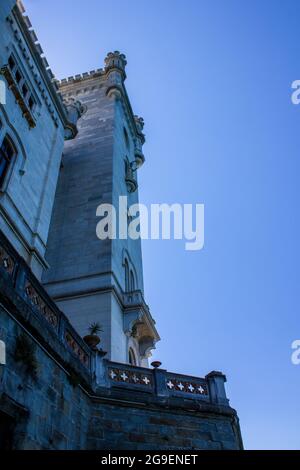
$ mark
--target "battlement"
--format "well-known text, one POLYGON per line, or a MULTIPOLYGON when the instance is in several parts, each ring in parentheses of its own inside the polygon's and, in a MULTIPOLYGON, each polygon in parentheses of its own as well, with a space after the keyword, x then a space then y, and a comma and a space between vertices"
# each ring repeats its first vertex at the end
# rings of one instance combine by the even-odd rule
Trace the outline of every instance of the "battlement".
POLYGON ((61 87, 65 85, 68 85, 86 80, 108 75, 111 72, 116 72, 120 74, 121 80, 125 81, 126 77, 125 68, 127 64, 126 56, 118 51, 108 53, 105 59, 105 68, 96 69, 85 73, 79 74, 65 78, 61 80, 54 80, 58 87, 61 87))
POLYGON ((58 120, 60 119, 66 131, 66 138, 73 138, 77 133, 76 126, 70 125, 68 118, 68 112, 64 105, 62 98, 58 91, 58 87, 53 73, 29 18, 26 14, 25 9, 21 1, 17 1, 11 12, 6 19, 10 27, 22 56, 32 74, 32 78, 35 84, 36 90, 40 91, 40 97, 44 102, 56 126, 58 126, 58 120))
POLYGON ((86 80, 87 80, 103 76, 105 75, 105 70, 101 68, 99 69, 98 69, 68 77, 60 80, 56 79, 54 79, 54 84, 55 82, 58 88, 65 86, 63 85, 68 85, 86 80))
POLYGON ((27 28, 29 36, 35 49, 37 54, 39 55, 42 60, 42 65, 43 63, 44 68, 48 75, 51 80, 55 77, 50 67, 41 45, 31 23, 30 18, 26 15, 26 11, 24 6, 21 0, 17 0, 16 4, 25 26, 27 28))

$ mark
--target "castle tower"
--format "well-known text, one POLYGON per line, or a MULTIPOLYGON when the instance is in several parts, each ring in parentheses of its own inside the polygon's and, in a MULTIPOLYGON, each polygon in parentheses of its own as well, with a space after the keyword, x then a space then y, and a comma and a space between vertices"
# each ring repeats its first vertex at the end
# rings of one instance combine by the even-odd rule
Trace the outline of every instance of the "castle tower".
POLYGON ((50 266, 43 279, 46 289, 83 337, 92 322, 99 322, 103 328, 101 347, 108 352, 108 359, 120 362, 127 362, 146 367, 150 353, 159 337, 155 327, 155 323, 144 300, 141 244, 139 240, 122 238, 99 240, 96 234, 96 228, 100 219, 96 214, 99 204, 112 204, 118 213, 120 196, 127 196, 129 206, 138 202, 138 170, 144 162, 142 148, 144 140, 142 119, 134 116, 124 84, 126 77, 126 57, 117 51, 108 54, 105 60, 105 68, 62 80, 59 84, 60 91, 69 109, 80 110, 81 117, 77 123, 78 135, 74 140, 67 141, 65 145, 47 246, 46 259, 50 266))

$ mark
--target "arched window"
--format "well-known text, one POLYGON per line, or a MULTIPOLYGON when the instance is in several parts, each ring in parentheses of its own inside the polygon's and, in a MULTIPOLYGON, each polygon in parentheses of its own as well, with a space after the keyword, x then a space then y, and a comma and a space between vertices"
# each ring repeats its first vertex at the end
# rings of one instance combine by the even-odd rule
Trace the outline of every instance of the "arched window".
POLYGON ((128 292, 129 292, 130 288, 129 277, 129 267, 127 259, 126 258, 124 263, 125 269, 125 291, 128 292))
POLYGON ((130 143, 128 133, 125 127, 123 129, 124 134, 124 138, 127 150, 128 149, 130 148, 130 143))
POLYGON ((125 174, 125 178, 127 178, 128 177, 130 168, 128 159, 126 158, 124 161, 125 174))
POLYGON ((135 354, 132 348, 129 348, 129 364, 132 365, 136 366, 137 364, 137 363, 136 359, 135 354))
POLYGON ((130 290, 131 292, 135 291, 135 280, 134 275, 132 270, 130 270, 130 290))
POLYGON ((2 144, 0 148, 0 186, 2 186, 9 167, 11 163, 13 158, 16 154, 17 153, 15 147, 12 142, 10 138, 6 135, 3 140, 2 144))

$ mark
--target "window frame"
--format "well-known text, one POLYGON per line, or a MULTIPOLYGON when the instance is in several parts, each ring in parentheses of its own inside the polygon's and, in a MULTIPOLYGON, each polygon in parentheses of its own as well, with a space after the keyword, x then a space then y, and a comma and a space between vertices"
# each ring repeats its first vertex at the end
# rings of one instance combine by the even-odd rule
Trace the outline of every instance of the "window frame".
POLYGON ((136 355, 132 347, 129 347, 128 354, 128 361, 130 365, 134 366, 138 366, 136 355))
POLYGON ((31 82, 26 72, 23 68, 17 54, 13 51, 10 52, 7 63, 9 69, 15 80, 20 93, 30 112, 34 115, 36 110, 37 105, 39 102, 38 98, 35 92, 31 82), (26 87, 27 91, 26 95, 24 95, 23 90, 24 85, 26 87), (18 82, 16 76, 17 72, 20 76, 20 80, 18 82), (14 64, 13 69, 9 63, 10 59, 14 64), (31 100, 32 104, 29 104, 31 100))
POLYGON ((0 190, 3 191, 5 184, 10 168, 12 168, 13 162, 15 159, 18 153, 17 148, 14 142, 8 133, 5 133, 2 139, 1 138, 0 153, 0 162, 2 162, 2 159, 6 161, 6 165, 1 175, 0 173, 0 190), (9 146, 12 151, 12 155, 8 156, 3 150, 3 145, 6 140, 9 146))

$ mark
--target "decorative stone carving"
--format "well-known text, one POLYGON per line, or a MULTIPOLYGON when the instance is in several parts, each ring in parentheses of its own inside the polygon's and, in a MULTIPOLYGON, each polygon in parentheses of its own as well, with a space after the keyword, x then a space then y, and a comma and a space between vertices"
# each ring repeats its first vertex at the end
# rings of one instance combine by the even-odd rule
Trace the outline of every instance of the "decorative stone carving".
POLYGON ((136 115, 134 117, 138 132, 141 134, 143 134, 144 123, 144 119, 143 118, 136 115))
POLYGON ((141 372, 134 369, 130 370, 131 369, 126 369, 108 368, 108 376, 111 381, 118 383, 125 383, 135 385, 140 385, 145 386, 152 389, 153 381, 152 375, 146 374, 142 371, 141 372))
POLYGON ((87 108, 78 100, 72 97, 67 98, 69 99, 64 100, 64 104, 66 108, 67 112, 68 120, 68 125, 65 132, 65 139, 68 140, 73 138, 77 133, 77 123, 81 116, 85 113, 87 108))
POLYGON ((154 348, 155 350, 155 338, 148 336, 144 336, 146 337, 142 337, 139 342, 139 349, 140 357, 144 359, 148 358, 151 356, 151 352, 154 348))
POLYGON ((72 351, 79 359, 81 363, 87 367, 89 366, 89 357, 87 353, 83 350, 76 340, 69 331, 65 331, 65 340, 68 346, 72 351))
POLYGON ((28 280, 25 287, 25 291, 27 296, 31 303, 43 316, 56 330, 58 327, 58 315, 52 310, 51 310, 33 286, 28 280))
POLYGON ((199 382, 183 380, 175 378, 168 378, 166 385, 169 391, 187 393, 197 395, 202 395, 208 397, 208 389, 207 384, 203 382, 199 382))

